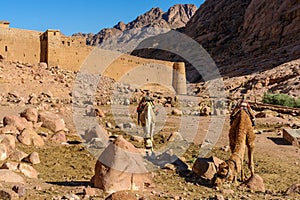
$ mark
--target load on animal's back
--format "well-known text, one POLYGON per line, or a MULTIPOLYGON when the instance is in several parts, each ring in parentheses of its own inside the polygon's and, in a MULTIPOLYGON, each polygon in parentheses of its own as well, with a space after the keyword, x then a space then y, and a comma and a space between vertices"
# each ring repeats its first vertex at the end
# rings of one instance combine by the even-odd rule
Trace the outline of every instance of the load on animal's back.
POLYGON ((247 100, 246 95, 243 95, 241 99, 239 101, 234 107, 231 113, 230 118, 230 124, 231 126, 238 113, 242 110, 243 110, 247 113, 251 120, 252 124, 252 126, 254 126, 256 125, 255 116, 253 111, 248 101, 247 100))
POLYGON ((140 116, 144 109, 147 104, 147 102, 148 104, 149 102, 154 109, 154 100, 151 96, 150 98, 150 94, 148 91, 145 96, 143 96, 139 103, 137 108, 138 118, 138 124, 140 124, 140 116))

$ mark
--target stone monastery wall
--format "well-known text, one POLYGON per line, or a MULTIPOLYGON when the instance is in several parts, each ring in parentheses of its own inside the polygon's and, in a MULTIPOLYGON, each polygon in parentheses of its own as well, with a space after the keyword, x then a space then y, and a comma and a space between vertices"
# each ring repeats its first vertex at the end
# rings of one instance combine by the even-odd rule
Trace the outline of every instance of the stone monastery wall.
MULTIPOLYGON (((58 30, 48 30, 44 32, 35 31, 12 28, 9 28, 9 22, 1 23, 4 21, 0 21, 0 58, 10 61, 17 61, 25 63, 37 64, 41 62, 45 62, 50 66, 59 66, 62 68, 74 71, 79 70, 81 65, 82 65, 95 47, 86 45, 85 39, 81 37, 71 36, 65 36, 58 30)), ((148 83, 158 83, 164 86, 171 87, 179 94, 186 94, 186 88, 185 67, 184 63, 177 63, 141 58, 124 54, 111 63, 104 72, 104 75, 108 76, 116 80, 121 82, 145 84, 148 83)), ((100 53, 95 62, 102 62, 106 59, 105 54, 100 53)))

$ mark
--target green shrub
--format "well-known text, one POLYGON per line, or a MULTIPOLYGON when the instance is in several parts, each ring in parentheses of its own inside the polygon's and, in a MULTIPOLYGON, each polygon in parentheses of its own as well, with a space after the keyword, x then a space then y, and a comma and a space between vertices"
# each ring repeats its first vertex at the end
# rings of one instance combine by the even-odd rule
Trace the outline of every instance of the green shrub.
POLYGON ((295 107, 300 108, 300 98, 298 98, 296 99, 286 94, 279 94, 265 93, 263 99, 263 103, 271 104, 275 105, 279 105, 291 107, 295 107))

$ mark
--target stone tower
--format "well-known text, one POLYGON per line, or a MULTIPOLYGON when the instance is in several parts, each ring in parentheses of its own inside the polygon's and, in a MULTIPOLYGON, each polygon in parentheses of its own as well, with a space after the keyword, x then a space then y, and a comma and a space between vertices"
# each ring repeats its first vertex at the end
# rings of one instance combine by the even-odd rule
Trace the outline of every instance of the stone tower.
POLYGON ((173 80, 172 78, 173 83, 172 84, 174 89, 176 93, 176 94, 183 95, 187 94, 186 80, 185 63, 183 62, 175 62, 173 66, 173 80))

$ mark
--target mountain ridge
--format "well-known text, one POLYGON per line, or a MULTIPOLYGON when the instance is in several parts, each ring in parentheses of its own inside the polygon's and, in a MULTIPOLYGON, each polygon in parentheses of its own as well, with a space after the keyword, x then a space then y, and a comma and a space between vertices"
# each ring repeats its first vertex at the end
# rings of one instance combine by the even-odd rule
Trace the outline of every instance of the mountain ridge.
POLYGON ((140 29, 146 27, 148 28, 151 27, 166 29, 176 29, 184 27, 188 21, 193 15, 196 12, 197 8, 194 4, 176 4, 171 7, 165 12, 158 7, 150 9, 150 10, 143 14, 138 16, 137 18, 130 22, 126 24, 121 21, 116 24, 113 28, 105 28, 101 30, 96 34, 90 33, 76 33, 72 36, 78 36, 85 37, 88 45, 94 45, 92 46, 101 45, 105 41, 122 34, 124 32, 134 29, 140 29))

